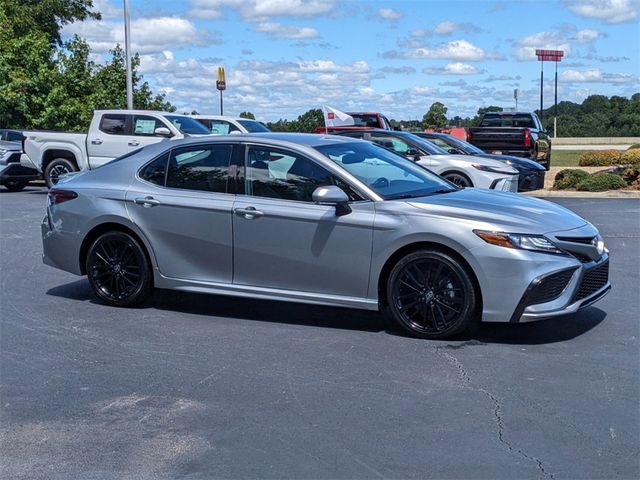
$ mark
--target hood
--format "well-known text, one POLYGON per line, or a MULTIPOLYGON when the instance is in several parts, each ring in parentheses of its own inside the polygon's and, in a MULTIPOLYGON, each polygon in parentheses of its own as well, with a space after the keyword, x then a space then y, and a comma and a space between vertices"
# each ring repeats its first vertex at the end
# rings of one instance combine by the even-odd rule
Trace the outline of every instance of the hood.
POLYGON ((513 156, 508 155, 492 154, 477 154, 477 156, 484 158, 488 158, 503 162, 504 163, 511 162, 515 168, 519 167, 525 167, 532 170, 544 171, 546 169, 538 163, 529 159, 513 156))
POLYGON ((516 169, 502 161, 472 155, 454 154, 449 154, 447 155, 431 155, 428 157, 421 157, 425 159, 431 158, 436 159, 450 159, 465 162, 469 164, 474 164, 483 165, 489 167, 493 167, 505 172, 516 174, 518 173, 516 169))
POLYGON ((475 228, 516 233, 523 233, 540 234, 574 229, 583 226, 588 222, 573 212, 554 203, 523 195, 484 189, 472 188, 467 188, 450 193, 405 200, 404 202, 421 211, 425 214, 452 219, 458 219, 462 222, 473 223, 475 228))

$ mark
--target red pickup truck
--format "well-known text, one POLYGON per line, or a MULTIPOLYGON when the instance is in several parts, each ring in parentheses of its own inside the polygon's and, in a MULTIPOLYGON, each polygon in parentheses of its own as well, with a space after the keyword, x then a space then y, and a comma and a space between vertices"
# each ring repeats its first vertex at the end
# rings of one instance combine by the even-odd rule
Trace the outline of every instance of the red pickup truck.
POLYGON ((382 113, 372 112, 345 112, 354 119, 354 126, 346 126, 318 127, 315 129, 315 133, 329 133, 332 131, 357 130, 363 129, 377 128, 387 130, 392 130, 389 120, 382 113))

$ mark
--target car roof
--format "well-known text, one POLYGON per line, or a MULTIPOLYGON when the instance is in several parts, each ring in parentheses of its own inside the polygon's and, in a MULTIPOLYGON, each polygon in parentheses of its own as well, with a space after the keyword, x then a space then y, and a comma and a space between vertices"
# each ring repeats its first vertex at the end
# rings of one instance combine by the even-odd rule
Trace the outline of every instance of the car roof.
POLYGON ((138 110, 116 109, 109 109, 107 110, 95 110, 94 113, 107 114, 145 114, 168 115, 175 115, 185 117, 189 117, 186 115, 174 112, 159 111, 151 110, 138 110))
POLYGON ((219 115, 196 114, 192 115, 187 115, 195 119, 202 119, 225 120, 231 120, 238 121, 242 120, 253 121, 258 122, 258 120, 247 118, 230 116, 224 115, 219 115))

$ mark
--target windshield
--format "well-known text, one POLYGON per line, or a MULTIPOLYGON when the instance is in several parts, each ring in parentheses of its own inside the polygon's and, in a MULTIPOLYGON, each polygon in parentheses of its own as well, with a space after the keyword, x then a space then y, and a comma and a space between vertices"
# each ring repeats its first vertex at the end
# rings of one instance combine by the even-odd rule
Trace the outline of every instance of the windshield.
POLYGON ((425 196, 440 193, 446 193, 458 189, 445 180, 415 163, 378 145, 366 142, 355 142, 318 146, 314 148, 361 181, 386 200, 425 196))
POLYGON ((396 132, 399 138, 404 138, 417 146, 431 155, 448 155, 448 152, 440 147, 416 135, 406 132, 396 132))
POLYGON ((207 128, 197 121, 189 117, 178 115, 167 115, 166 117, 180 132, 184 134, 201 135, 209 135, 210 133, 207 128))
POLYGON ((459 139, 452 136, 446 137, 438 137, 451 146, 469 154, 484 154, 485 152, 477 147, 465 141, 459 139))
POLYGON ((270 132, 271 131, 258 121, 241 119, 237 121, 250 133, 270 132))

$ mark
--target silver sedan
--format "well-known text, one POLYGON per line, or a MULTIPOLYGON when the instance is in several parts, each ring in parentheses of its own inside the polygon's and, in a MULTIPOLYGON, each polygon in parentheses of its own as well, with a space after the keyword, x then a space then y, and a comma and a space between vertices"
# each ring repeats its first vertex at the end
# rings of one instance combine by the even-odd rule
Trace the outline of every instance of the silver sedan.
POLYGON ((395 153, 371 143, 343 137, 297 134, 258 134, 199 138, 157 143, 95 169, 66 176, 49 193, 47 210, 42 226, 45 264, 87 277, 96 295, 105 303, 120 307, 142 304, 154 288, 387 311, 408 333, 425 338, 444 338, 459 333, 478 320, 504 322, 529 321, 574 312, 602 298, 610 290, 608 253, 596 228, 573 212, 548 202, 511 193, 460 188, 395 153))

